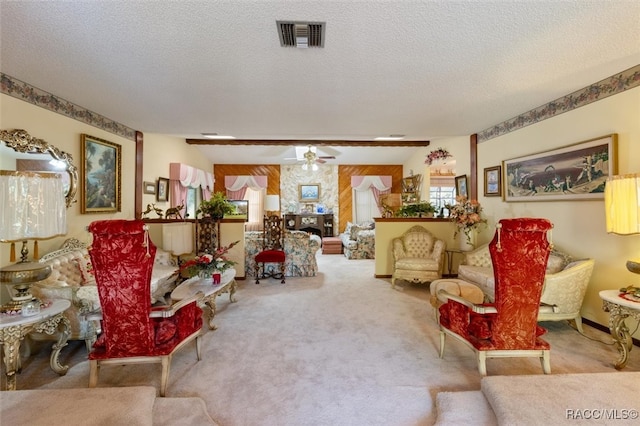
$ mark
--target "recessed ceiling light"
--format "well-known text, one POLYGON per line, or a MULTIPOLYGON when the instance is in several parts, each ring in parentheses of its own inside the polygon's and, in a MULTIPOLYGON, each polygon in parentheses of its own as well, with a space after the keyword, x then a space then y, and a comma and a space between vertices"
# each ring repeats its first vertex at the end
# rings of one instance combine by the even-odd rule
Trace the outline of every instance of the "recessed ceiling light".
POLYGON ((216 133, 202 133, 202 134, 205 138, 214 139, 235 139, 235 137, 234 136, 224 135, 219 135, 216 133))
POLYGON ((374 138, 374 140, 379 141, 393 141, 400 140, 404 139, 405 135, 388 135, 390 136, 378 137, 374 138))

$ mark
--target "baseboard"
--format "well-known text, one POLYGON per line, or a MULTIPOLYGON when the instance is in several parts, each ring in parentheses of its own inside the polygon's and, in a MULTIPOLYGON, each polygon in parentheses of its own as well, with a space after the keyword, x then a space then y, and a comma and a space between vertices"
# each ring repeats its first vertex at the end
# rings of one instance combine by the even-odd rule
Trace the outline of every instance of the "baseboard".
MULTIPOLYGON (((610 331, 608 327, 595 322, 585 318, 582 319, 583 324, 589 325, 591 327, 604 332, 606 333, 610 333, 610 331)), ((634 346, 636 346, 640 347, 640 340, 636 339, 637 338, 632 338, 632 342, 634 346)))
POLYGON ((392 278, 392 275, 386 274, 374 274, 375 278, 392 278))

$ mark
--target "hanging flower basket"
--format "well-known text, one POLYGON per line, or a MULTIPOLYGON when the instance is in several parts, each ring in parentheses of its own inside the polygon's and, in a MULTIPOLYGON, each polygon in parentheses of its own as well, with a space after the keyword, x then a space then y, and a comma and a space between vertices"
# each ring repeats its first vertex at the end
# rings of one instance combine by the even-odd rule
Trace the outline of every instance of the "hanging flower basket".
POLYGON ((442 148, 438 148, 438 149, 430 152, 427 156, 425 160, 425 164, 430 165, 435 162, 449 158, 453 156, 449 153, 449 152, 442 148))

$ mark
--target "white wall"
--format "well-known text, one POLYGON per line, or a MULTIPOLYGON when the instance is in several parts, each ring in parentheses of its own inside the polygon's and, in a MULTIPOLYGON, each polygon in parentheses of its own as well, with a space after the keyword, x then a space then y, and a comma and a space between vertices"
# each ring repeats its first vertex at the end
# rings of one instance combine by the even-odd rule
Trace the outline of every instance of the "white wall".
POLYGON ((605 221, 603 201, 578 201, 504 202, 499 197, 483 197, 483 168, 501 165, 501 161, 577 143, 613 133, 618 133, 618 174, 640 172, 640 86, 624 92, 480 144, 478 148, 478 180, 479 198, 491 225, 481 236, 485 243, 491 238, 493 226, 498 219, 512 217, 544 217, 554 222, 553 239, 556 246, 577 258, 594 258, 596 263, 583 308, 583 316, 602 325, 608 325, 608 314, 603 311, 598 292, 604 289, 615 289, 632 284, 640 287, 640 277, 627 271, 624 265, 627 259, 640 256, 640 236, 624 236, 608 235, 605 230, 605 221))

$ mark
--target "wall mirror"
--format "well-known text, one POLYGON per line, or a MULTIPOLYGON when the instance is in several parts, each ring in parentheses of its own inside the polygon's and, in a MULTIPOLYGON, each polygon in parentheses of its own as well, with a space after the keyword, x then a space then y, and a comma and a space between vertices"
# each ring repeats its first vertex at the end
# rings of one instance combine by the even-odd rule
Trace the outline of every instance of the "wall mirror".
POLYGON ((67 209, 76 201, 75 197, 77 192, 78 176, 77 168, 73 163, 71 155, 63 151, 41 139, 33 138, 25 130, 0 130, 0 147, 1 169, 7 170, 61 173, 63 177, 66 203, 67 209))

